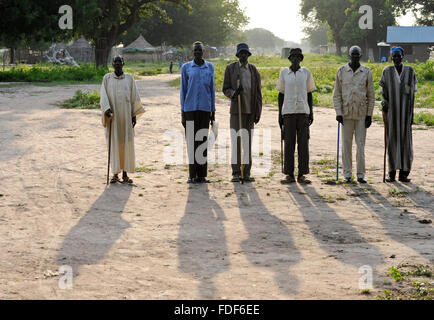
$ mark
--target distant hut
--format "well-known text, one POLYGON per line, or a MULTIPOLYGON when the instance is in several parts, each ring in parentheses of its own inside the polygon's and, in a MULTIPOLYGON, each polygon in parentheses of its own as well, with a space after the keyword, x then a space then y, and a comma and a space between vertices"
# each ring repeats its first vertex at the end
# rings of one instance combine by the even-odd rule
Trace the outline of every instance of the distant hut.
POLYGON ((405 55, 405 59, 410 62, 416 62, 416 60, 423 62, 427 61, 430 56, 430 47, 434 46, 434 26, 417 26, 409 27, 389 26, 387 29, 387 43, 393 46, 400 46, 404 49, 405 55))
POLYGON ((379 56, 380 62, 387 62, 390 55, 390 45, 384 42, 381 42, 377 44, 377 46, 379 49, 379 56))
POLYGON ((73 43, 71 46, 67 47, 67 49, 70 54, 74 59, 75 61, 80 62, 87 63, 92 62, 92 64, 95 60, 95 48, 83 37, 73 43))
POLYGON ((141 34, 137 39, 122 50, 122 54, 125 61, 133 61, 152 62, 161 60, 162 51, 154 47, 148 42, 145 39, 141 34))

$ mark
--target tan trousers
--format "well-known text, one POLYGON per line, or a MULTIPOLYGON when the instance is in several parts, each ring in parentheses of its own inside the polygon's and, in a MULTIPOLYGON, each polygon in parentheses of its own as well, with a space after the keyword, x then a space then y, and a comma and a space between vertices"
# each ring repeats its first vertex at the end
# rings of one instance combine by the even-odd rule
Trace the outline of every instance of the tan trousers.
POLYGON ((354 120, 344 119, 344 123, 342 131, 343 137, 342 156, 343 162, 344 178, 352 178, 352 147, 353 137, 355 134, 355 138, 357 147, 356 155, 357 167, 357 178, 365 178, 365 149, 366 133, 365 120, 354 120))

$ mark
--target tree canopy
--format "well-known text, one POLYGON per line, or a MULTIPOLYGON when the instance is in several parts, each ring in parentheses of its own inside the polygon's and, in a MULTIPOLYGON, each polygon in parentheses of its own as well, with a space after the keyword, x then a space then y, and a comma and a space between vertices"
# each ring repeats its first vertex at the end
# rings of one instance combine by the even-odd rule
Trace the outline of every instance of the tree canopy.
POLYGON ((248 19, 240 8, 238 0, 189 0, 190 10, 177 6, 162 5, 162 9, 167 13, 168 19, 160 19, 157 15, 147 19, 143 18, 122 35, 121 39, 123 43, 127 44, 133 41, 141 34, 152 44, 157 45, 164 43, 168 45, 178 46, 189 45, 197 40, 215 46, 219 46, 229 43, 231 36, 247 24, 248 19))
POLYGON ((246 30, 244 33, 245 36, 249 45, 250 46, 256 48, 273 49, 277 47, 280 48, 284 46, 285 41, 282 39, 274 35, 271 31, 261 28, 253 28, 255 29, 246 30))

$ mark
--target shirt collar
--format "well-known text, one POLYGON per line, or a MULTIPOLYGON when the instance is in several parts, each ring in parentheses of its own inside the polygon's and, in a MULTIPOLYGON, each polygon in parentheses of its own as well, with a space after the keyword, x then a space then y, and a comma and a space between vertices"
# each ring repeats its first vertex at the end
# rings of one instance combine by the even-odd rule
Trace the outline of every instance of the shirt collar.
POLYGON ((208 68, 207 62, 204 60, 204 64, 200 66, 196 64, 194 60, 192 60, 192 67, 207 68, 208 68))
MULTIPOLYGON (((291 68, 289 66, 288 68, 288 74, 294 73, 295 74, 291 68)), ((303 67, 300 66, 300 70, 299 68, 296 72, 301 72, 303 67)))
MULTIPOLYGON (((348 62, 345 66, 345 71, 350 72, 348 71, 353 71, 348 62)), ((363 67, 361 64, 360 67, 354 72, 356 73, 360 71, 361 72, 363 72, 363 67)))
POLYGON ((114 71, 113 73, 112 73, 114 78, 117 79, 124 79, 125 77, 125 73, 124 73, 120 76, 118 77, 114 71))
MULTIPOLYGON (((245 65, 245 68, 248 69, 249 68, 249 64, 248 61, 245 65)), ((241 69, 242 66, 241 62, 239 62, 238 60, 238 64, 241 69)))

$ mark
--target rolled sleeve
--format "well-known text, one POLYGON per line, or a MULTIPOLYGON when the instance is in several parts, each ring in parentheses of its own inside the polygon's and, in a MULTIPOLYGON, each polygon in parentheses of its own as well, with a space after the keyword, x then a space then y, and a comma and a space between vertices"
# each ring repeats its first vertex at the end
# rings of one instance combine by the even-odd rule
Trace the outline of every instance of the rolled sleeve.
POLYGON ((317 89, 316 88, 313 77, 310 71, 308 70, 307 82, 306 84, 307 92, 310 93, 317 89))
POLYGON ((282 69, 279 75, 276 86, 276 90, 284 94, 285 92, 285 85, 283 77, 283 73, 285 69, 282 69))

